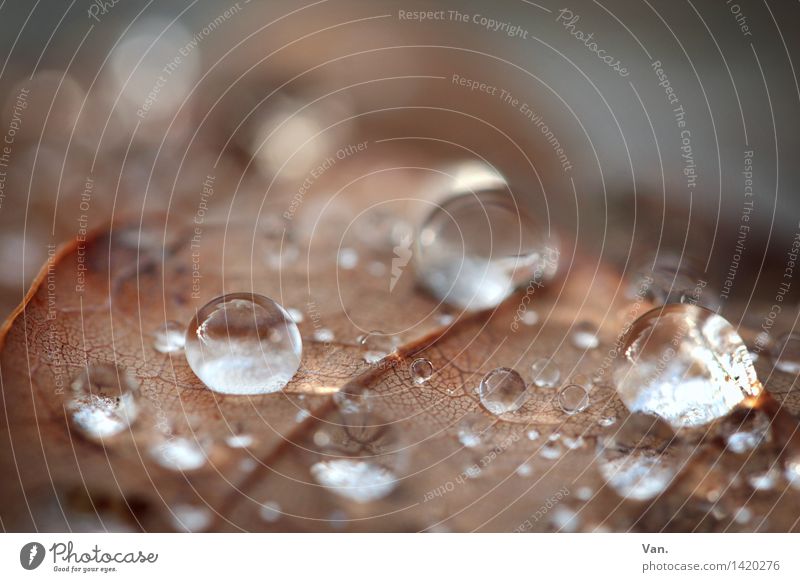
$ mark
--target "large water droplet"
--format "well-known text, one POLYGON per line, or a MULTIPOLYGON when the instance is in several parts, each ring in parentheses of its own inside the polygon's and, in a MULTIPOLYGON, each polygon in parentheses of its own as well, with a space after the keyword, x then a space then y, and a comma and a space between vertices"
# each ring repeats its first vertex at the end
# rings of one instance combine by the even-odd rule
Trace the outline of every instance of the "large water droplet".
POLYGON ((197 376, 213 391, 228 394, 264 394, 278 391, 284 388, 298 370, 300 364, 302 345, 298 329, 291 317, 279 304, 264 296, 247 293, 235 293, 216 298, 204 306, 191 321, 187 330, 185 351, 188 363, 197 376))
POLYGON ((449 199, 431 213, 421 227, 417 240, 415 257, 418 279, 438 299, 463 309, 477 310, 495 307, 520 286, 549 280, 555 274, 558 256, 557 246, 548 239, 545 229, 528 213, 516 205, 514 199, 504 190, 489 190, 476 193, 460 194, 449 199))
POLYGON ((528 399, 530 395, 524 381, 516 371, 508 368, 497 368, 485 375, 479 386, 479 394, 481 402, 486 409, 493 414, 500 415, 518 410, 528 399))
POLYGON ((546 388, 553 388, 557 386, 560 379, 560 371, 557 365, 550 359, 544 358, 536 361, 531 367, 531 377, 533 382, 537 387, 546 388))
POLYGON ((123 369, 115 365, 102 363, 89 366, 74 378, 65 406, 73 426, 85 436, 96 440, 110 437, 128 428, 138 415, 138 386, 133 378, 123 369))
POLYGON ((723 416, 746 400, 760 393, 761 389, 745 345, 732 325, 719 315, 704 308, 683 304, 672 304, 648 312, 638 319, 622 339, 619 356, 615 362, 613 377, 618 393, 630 411, 659 415, 675 427, 703 425, 723 416))
POLYGON ((186 331, 184 326, 178 322, 174 321, 167 321, 153 333, 154 339, 153 346, 156 351, 163 353, 172 353, 184 348, 186 331))
POLYGON ((623 497, 636 500, 646 500, 654 498, 667 488, 685 464, 688 454, 686 449, 679 441, 669 425, 659 418, 643 414, 633 414, 624 421, 620 427, 615 427, 598 441, 598 456, 600 473, 612 489, 623 497))
POLYGON ((414 383, 420 385, 425 383, 432 377, 434 370, 433 364, 427 358, 417 358, 410 365, 409 370, 414 383))
POLYGON ((569 415, 577 414, 587 409, 590 403, 589 392, 585 386, 578 384, 568 384, 560 389, 558 395, 558 404, 562 411, 569 415))

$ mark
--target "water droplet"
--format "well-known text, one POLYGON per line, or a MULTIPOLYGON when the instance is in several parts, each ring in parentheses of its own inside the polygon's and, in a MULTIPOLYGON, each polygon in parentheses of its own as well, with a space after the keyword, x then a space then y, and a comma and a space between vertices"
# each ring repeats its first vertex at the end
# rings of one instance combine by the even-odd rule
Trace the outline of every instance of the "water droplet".
POLYGON ((153 346, 155 350, 161 353, 171 353, 183 349, 185 343, 186 331, 185 327, 177 321, 166 321, 153 335, 154 339, 153 346))
POLYGON ((486 409, 493 414, 500 415, 518 410, 530 397, 525 383, 517 372, 508 368, 496 368, 484 376, 479 386, 479 394, 481 402, 486 409))
POLYGON ((575 494, 578 499, 582 501, 589 501, 595 493, 592 488, 588 486, 582 486, 577 489, 575 494))
POLYGON ((581 435, 576 437, 564 437, 562 440, 563 444, 570 450, 575 450, 583 448, 587 444, 581 435))
POLYGON ((761 491, 765 491, 772 490, 776 487, 779 476, 778 471, 773 467, 767 470, 758 472, 748 475, 747 480, 749 484, 754 490, 761 491))
POLYGON ((523 477, 528 477, 533 473, 533 469, 528 463, 519 465, 515 471, 518 476, 523 477))
POLYGON ((800 489, 800 454, 793 454, 784 462, 784 475, 790 486, 796 489, 800 489))
POLYGON ((538 452, 541 457, 545 459, 552 460, 558 459, 562 456, 563 452, 562 446, 556 442, 549 442, 540 447, 538 452))
POLYGON ((297 326, 289 315, 279 304, 264 296, 247 293, 237 293, 216 298, 200 309, 192 320, 187 331, 185 349, 187 360, 193 371, 207 387, 216 392, 227 394, 264 394, 282 390, 299 369, 302 350, 302 343, 297 326))
POLYGON ((177 471, 189 471, 198 469, 205 465, 207 458, 205 452, 195 440, 183 437, 174 437, 157 444, 150 448, 150 454, 155 461, 160 465, 165 468, 177 471))
POLYGON ((789 333, 778 339, 771 351, 772 356, 775 362, 775 367, 782 372, 794 375, 800 374, 800 335, 795 333, 789 333))
POLYGON ((537 440, 540 436, 540 432, 534 429, 529 429, 526 433, 527 438, 532 441, 533 441, 537 440))
POLYGON ((580 520, 577 513, 572 509, 563 505, 556 506, 551 514, 551 524, 556 530, 567 533, 572 533, 578 530, 580 526, 580 520))
POLYGON ((675 427, 704 425, 725 415, 751 397, 760 393, 761 387, 744 344, 733 326, 719 315, 701 307, 682 304, 673 304, 647 312, 636 321, 622 339, 620 346, 620 355, 615 362, 613 377, 618 393, 630 411, 659 415, 675 427))
POLYGON ((617 422, 617 418, 613 416, 607 416, 603 417, 598 420, 598 424, 602 427, 608 427, 613 425, 617 422))
POLYGON ((246 448, 252 446, 254 440, 252 436, 245 434, 241 434, 239 435, 231 435, 226 438, 226 443, 229 447, 234 448, 246 448))
POLYGON ((180 504, 175 506, 171 509, 172 513, 171 517, 176 530, 186 532, 198 532, 207 528, 211 523, 213 518, 213 514, 207 507, 184 504, 180 504))
POLYGON ((563 412, 569 415, 577 414, 586 410, 589 406, 590 402, 589 393, 585 386, 578 384, 570 384, 561 388, 558 393, 558 402, 559 406, 563 412))
POLYGON ((371 356, 371 359, 375 359, 379 360, 384 358, 390 353, 394 352, 399 342, 399 338, 395 335, 386 333, 379 330, 374 330, 362 335, 357 338, 358 344, 363 348, 367 350, 367 354, 371 356))
POLYGON ((360 504, 372 502, 386 497, 394 490, 407 466, 408 456, 400 431, 392 424, 388 423, 364 408, 359 408, 356 412, 350 413, 341 412, 334 417, 327 432, 328 437, 321 446, 315 441, 318 451, 318 461, 312 464, 310 469, 312 477, 320 484, 340 496, 360 504))
POLYGON ((477 413, 470 413, 463 418, 459 424, 458 431, 458 440, 464 447, 471 448, 476 448, 482 445, 483 439, 492 424, 483 414, 477 413))
POLYGON ((504 190, 489 190, 476 193, 460 194, 447 200, 433 211, 424 222, 418 235, 415 256, 417 275, 421 284, 439 300, 463 309, 477 310, 495 307, 519 287, 533 282, 537 283, 549 280, 555 273, 558 253, 556 244, 550 244, 546 232, 532 216, 516 205, 513 198, 504 190))
POLYGON ((453 315, 445 313, 437 315, 437 319, 440 326, 450 326, 454 322, 455 318, 453 315))
POLYGON ((734 521, 739 524, 745 524, 749 522, 752 518, 752 514, 751 510, 746 507, 741 507, 736 509, 733 516, 734 521))
POLYGON ((314 340, 319 342, 328 343, 332 342, 335 338, 334 333, 329 329, 325 328, 321 328, 314 331, 313 336, 314 340))
POLYGON ((87 438, 98 440, 111 437, 128 428, 138 415, 138 386, 132 376, 118 366, 103 363, 91 365, 77 375, 71 384, 71 388, 65 406, 73 426, 87 438))
POLYGON ((295 421, 296 423, 300 423, 307 419, 311 414, 308 410, 304 409, 299 409, 295 416, 295 421))
POLYGON ((624 421, 619 428, 613 429, 598 441, 598 456, 600 473, 611 488, 623 497, 636 500, 650 500, 666 490, 685 463, 687 456, 686 448, 680 443, 669 425, 658 417, 642 414, 633 414, 624 421))
POLYGON ((521 320, 525 325, 532 326, 537 324, 540 319, 538 313, 532 310, 528 309, 522 314, 521 320))
POLYGON ((575 325, 572 329, 572 342, 575 347, 584 350, 589 350, 597 348, 600 345, 597 328, 592 323, 584 321, 575 325))
POLYGON ((474 464, 465 468, 463 472, 464 476, 470 479, 475 479, 481 476, 481 469, 478 465, 474 464))
POLYGON ((553 388, 557 386, 560 379, 560 371, 557 365, 550 359, 543 358, 536 361, 531 367, 531 377, 533 382, 537 387, 544 388, 553 388))
POLYGON ((268 523, 275 523, 282 517, 282 510, 279 503, 273 501, 269 501, 262 504, 259 513, 261 518, 268 523))
POLYGON ((433 364, 427 358, 416 358, 411 364, 409 370, 414 383, 420 385, 425 383, 432 377, 434 370, 433 364))
POLYGON ((719 421, 716 431, 725 441, 728 449, 737 454, 743 454, 752 451, 762 442, 770 439, 770 419, 767 414, 759 410, 748 409, 730 414, 719 421))
POLYGON ((347 270, 352 270, 358 265, 359 257, 357 251, 351 248, 343 248, 339 250, 338 259, 338 264, 340 268, 347 270))

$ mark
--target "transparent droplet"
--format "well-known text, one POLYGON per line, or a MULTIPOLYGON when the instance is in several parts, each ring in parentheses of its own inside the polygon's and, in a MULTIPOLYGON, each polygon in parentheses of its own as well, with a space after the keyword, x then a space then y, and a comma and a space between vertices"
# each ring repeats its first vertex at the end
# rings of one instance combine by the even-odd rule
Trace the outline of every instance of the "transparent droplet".
POLYGON ((478 413, 470 413, 461 420, 458 427, 458 440, 464 447, 471 448, 478 448, 483 444, 484 438, 489 436, 487 432, 491 426, 491 422, 482 414, 478 413))
POLYGON ((367 351, 364 356, 366 361, 373 363, 382 359, 394 352, 398 344, 399 338, 395 335, 386 333, 379 330, 374 330, 362 335, 357 338, 358 344, 367 351))
POLYGON ((425 383, 432 377, 434 370, 433 364, 427 358, 416 358, 411 364, 409 369, 412 379, 416 384, 420 385, 425 383))
POLYGON ((186 532, 199 532, 207 528, 211 523, 214 515, 208 507, 185 504, 179 504, 171 508, 172 514, 172 520, 176 530, 186 532))
POLYGON ((745 524, 749 522, 752 518, 752 514, 751 510, 746 507, 741 507, 736 509, 733 516, 733 520, 738 524, 745 524))
POLYGON ((202 467, 206 464, 207 458, 206 453, 196 440, 183 437, 174 437, 158 443, 151 447, 150 452, 151 457, 160 465, 165 468, 177 471, 190 471, 198 469, 202 467))
POLYGON ((615 424, 617 420, 617 418, 613 416, 606 416, 604 417, 603 417, 598 420, 598 424, 602 427, 607 427, 611 426, 615 424))
POLYGON ((282 390, 295 374, 300 366, 302 343, 297 326, 289 315, 279 304, 264 296, 247 293, 237 293, 216 298, 200 309, 190 323, 186 335, 185 351, 188 363, 201 381, 213 391, 226 394, 264 394, 282 390))
POLYGON ((393 424, 386 422, 369 411, 361 408, 355 412, 335 414, 327 431, 328 437, 322 446, 315 444, 318 448, 318 460, 310 466, 311 475, 319 484, 345 499, 361 504, 373 502, 386 497, 394 490, 407 467, 408 455, 401 433, 393 424))
POLYGON ((683 304, 672 304, 647 312, 635 322, 621 340, 619 357, 615 361, 613 376, 617 391, 629 410, 658 415, 676 427, 704 425, 725 415, 748 399, 759 394, 761 389, 745 345, 732 325, 718 314, 700 307, 683 304))
POLYGON ((531 378, 533 382, 537 387, 546 388, 553 388, 558 385, 561 374, 557 364, 550 359, 544 358, 536 361, 531 367, 531 378))
POLYGON ((519 465, 515 471, 518 476, 522 477, 526 477, 530 476, 533 472, 532 468, 529 464, 525 463, 526 464, 519 465))
POLYGON ((278 521, 282 515, 282 510, 279 503, 273 501, 269 501, 262 504, 259 513, 261 518, 268 523, 273 523, 278 521))
POLYGON ((800 374, 800 334, 790 333, 780 337, 772 348, 771 352, 775 363, 775 367, 782 372, 789 374, 796 375, 800 374))
POLYGON ((561 388, 558 393, 558 404, 562 411, 570 416, 584 411, 588 408, 590 403, 589 392, 585 386, 578 384, 570 384, 561 388))
POLYGON ((581 486, 576 490, 575 494, 576 498, 582 501, 589 501, 595 493, 592 488, 588 486, 581 486))
POLYGON ((101 363, 90 365, 76 376, 71 384, 65 406, 72 424, 80 433, 89 438, 95 440, 111 437, 128 428, 138 415, 138 385, 130 374, 121 368, 112 364, 101 363))
POLYGON ((500 415, 516 411, 527 401, 530 396, 524 381, 516 371, 508 368, 496 368, 484 376, 479 386, 480 401, 487 410, 493 414, 500 415))
POLYGON ((314 340, 319 342, 328 343, 332 342, 335 338, 334 333, 329 329, 325 328, 321 328, 314 331, 313 336, 314 340))
POLYGON ((186 330, 184 326, 178 322, 174 321, 167 321, 153 334, 154 338, 153 346, 156 351, 163 353, 170 353, 178 351, 184 348, 185 342, 186 330))
POLYGON ((657 417, 643 414, 633 414, 618 427, 612 429, 598 441, 598 456, 600 473, 610 487, 623 497, 636 500, 647 500, 655 497, 667 489, 686 462, 688 455, 686 449, 666 422, 657 417))
POLYGON ((252 436, 245 434, 241 434, 239 435, 231 435, 226 438, 226 443, 229 447, 234 448, 247 448, 251 446, 255 442, 252 436))
POLYGON ((529 429, 526 433, 527 438, 532 441, 539 439, 540 435, 539 431, 534 429, 529 429))
POLYGON ((477 310, 495 307, 519 287, 549 280, 556 272, 558 256, 557 245, 551 242, 544 227, 516 203, 506 190, 489 190, 476 193, 460 194, 449 199, 434 210, 423 223, 418 236, 414 258, 419 281, 437 299, 462 309, 477 310))
POLYGON ((552 526, 558 531, 568 533, 572 533, 578 530, 580 526, 580 520, 578 514, 572 509, 563 505, 559 505, 553 509, 550 519, 552 526))
POLYGON ((572 332, 571 339, 574 346, 579 349, 585 350, 596 349, 599 345, 599 340, 597 328, 591 322, 583 321, 585 322, 580 322, 573 327, 572 332))

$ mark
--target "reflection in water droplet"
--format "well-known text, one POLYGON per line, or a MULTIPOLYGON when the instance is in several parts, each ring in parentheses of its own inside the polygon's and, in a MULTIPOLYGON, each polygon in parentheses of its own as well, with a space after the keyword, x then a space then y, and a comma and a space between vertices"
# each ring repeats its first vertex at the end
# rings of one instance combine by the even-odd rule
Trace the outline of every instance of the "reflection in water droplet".
POLYGON ((557 386, 560 379, 560 371, 557 365, 550 359, 543 358, 536 361, 531 367, 531 377, 533 382, 537 387, 546 388, 553 388, 557 386))
POLYGON ((70 390, 65 406, 73 426, 86 437, 95 440, 111 437, 128 428, 138 415, 138 386, 133 378, 123 369, 112 364, 101 363, 92 365, 78 374, 71 384, 70 390))
POLYGON ((534 285, 552 278, 556 271, 558 256, 557 245, 548 240, 546 228, 516 204, 506 190, 489 190, 476 193, 459 194, 447 200, 427 217, 419 232, 414 257, 417 275, 422 285, 438 299, 463 309, 477 310, 495 307, 516 289, 527 284, 534 285))
POLYGON ((530 397, 525 383, 517 372, 508 368, 498 368, 485 375, 479 386, 479 394, 481 402, 486 409, 493 414, 500 415, 518 410, 530 397))
POLYGON ((202 531, 208 527, 211 523, 213 518, 213 514, 207 507, 184 504, 180 504, 171 508, 172 513, 171 517, 176 530, 189 533, 202 531))
POLYGON ((743 342, 731 324, 715 313, 700 307, 681 304, 672 304, 646 313, 636 321, 622 339, 619 356, 615 362, 613 377, 619 396, 631 411, 658 415, 674 426, 701 426, 725 415, 748 398, 760 393, 761 387, 743 342))
POLYGON ((264 394, 282 390, 299 369, 302 350, 302 343, 297 326, 289 315, 279 304, 264 296, 247 293, 237 293, 216 298, 200 309, 190 323, 187 331, 185 351, 188 363, 201 381, 213 391, 226 394, 264 394))
POLYGON ((157 444, 151 447, 150 452, 151 457, 159 464, 165 468, 177 471, 189 471, 198 469, 205 465, 207 458, 205 452, 195 440, 183 437, 174 437, 157 444))
POLYGON ((599 340, 597 328, 591 323, 586 320, 575 325, 572 330, 572 342, 575 347, 584 350, 596 349, 599 345, 599 340))
POLYGON ((259 513, 261 518, 268 523, 273 523, 278 521, 282 515, 282 510, 279 503, 273 501, 269 501, 262 504, 259 513))
POLYGON ((171 353, 183 349, 185 342, 186 331, 185 327, 178 322, 174 321, 167 321, 153 334, 154 338, 153 348, 157 351, 163 353, 171 353))
POLYGON ((600 473, 611 488, 623 497, 636 500, 649 500, 666 490, 685 463, 688 455, 685 447, 680 443, 668 424, 656 417, 643 414, 633 414, 624 421, 620 427, 610 430, 598 443, 598 456, 600 473))
POLYGON ((584 386, 577 384, 570 384, 561 388, 558 393, 558 403, 562 411, 570 416, 584 411, 589 407, 590 401, 588 390, 584 386))
POLYGON ((425 383, 432 377, 434 369, 432 364, 427 358, 417 358, 410 364, 410 373, 414 383, 420 385, 425 383))
POLYGON ((772 356, 775 362, 775 367, 779 370, 785 373, 795 375, 800 374, 800 335, 793 333, 789 333, 778 339, 771 351, 772 356))

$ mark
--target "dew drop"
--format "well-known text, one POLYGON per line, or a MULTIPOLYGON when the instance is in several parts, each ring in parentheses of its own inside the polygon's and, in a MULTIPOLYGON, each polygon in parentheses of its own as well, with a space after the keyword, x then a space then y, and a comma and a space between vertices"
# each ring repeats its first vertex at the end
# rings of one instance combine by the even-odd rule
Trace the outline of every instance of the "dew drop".
POLYGON ((609 427, 613 425, 617 422, 617 418, 613 416, 605 416, 598 419, 598 424, 602 427, 609 427))
POLYGON ((572 533, 578 530, 580 526, 580 520, 577 513, 572 509, 563 505, 559 505, 552 512, 550 520, 553 527, 558 531, 568 533, 572 533))
POLYGON ((775 489, 778 479, 778 473, 774 467, 767 470, 758 472, 748 475, 747 480, 750 486, 757 491, 767 491, 775 489))
POLYGON ((457 436, 460 443, 467 448, 477 448, 481 446, 485 435, 491 424, 483 414, 477 413, 470 413, 459 424, 457 436))
POLYGON ((598 441, 599 470, 606 483, 622 497, 637 500, 650 500, 666 490, 685 463, 688 455, 685 447, 680 443, 669 425, 658 417, 642 414, 632 414, 619 427, 611 430, 598 441))
POLYGON ((800 489, 800 454, 793 454, 784 462, 784 476, 792 488, 796 489, 800 489))
POLYGON ((333 341, 335 337, 333 332, 329 329, 325 328, 321 328, 314 331, 313 336, 314 340, 320 342, 325 343, 329 343, 333 341))
POLYGON ((588 390, 583 385, 577 384, 568 384, 560 389, 558 393, 558 405, 565 414, 572 415, 585 411, 589 407, 590 401, 588 390))
POLYGON ((398 478, 386 468, 363 460, 347 459, 333 459, 315 463, 311 468, 311 474, 319 484, 332 490, 337 494, 359 503, 365 503, 386 497, 394 488, 398 478))
POLYGON ((150 452, 151 457, 160 465, 165 468, 177 471, 190 471, 198 469, 204 466, 207 460, 205 452, 195 440, 183 437, 174 437, 151 447, 150 452))
POLYGON ((261 518, 268 523, 275 523, 282 517, 282 509, 279 503, 273 501, 269 501, 262 504, 259 513, 261 518))
POLYGON ((770 426, 771 422, 769 416, 761 410, 750 409, 739 412, 735 412, 725 417, 719 421, 719 425, 715 432, 725 440, 727 448, 738 455, 748 453, 758 447, 761 443, 770 439, 770 426))
POLYGON ((558 385, 560 378, 560 371, 557 365, 550 359, 544 358, 536 361, 531 367, 531 379, 536 386, 542 388, 553 388, 558 385))
POLYGON ((575 494, 578 499, 585 502, 590 500, 594 494, 594 492, 592 488, 588 486, 582 486, 577 489, 575 494))
POLYGON ((563 448, 559 443, 555 442, 548 442, 539 448, 539 454, 542 458, 550 460, 554 460, 560 458, 563 453, 563 448))
POLYGON ((178 322, 174 321, 166 321, 153 335, 154 339, 153 346, 155 350, 161 353, 171 353, 183 349, 185 344, 186 330, 184 326, 178 322))
POLYGON ((90 439, 97 440, 111 437, 128 428, 138 415, 138 386, 132 376, 118 366, 103 363, 91 365, 78 374, 71 384, 71 389, 65 404, 66 409, 72 424, 79 432, 90 439))
POLYGON ((428 381, 432 377, 434 370, 433 364, 427 358, 417 358, 410 364, 410 374, 415 384, 421 385, 428 381))
POLYGON ((539 431, 538 431, 534 429, 529 429, 526 433, 527 438, 532 441, 539 439, 540 435, 539 431))
POLYGON ((596 349, 599 345, 599 339, 597 329, 594 325, 587 321, 583 321, 575 325, 572 330, 571 340, 574 346, 579 349, 586 350, 596 349))
POLYGON ((357 251, 351 248, 343 248, 339 250, 338 259, 338 264, 340 268, 347 270, 352 270, 358 265, 359 257, 357 251))
POLYGON ((433 211, 423 223, 418 235, 415 254, 416 272, 420 283, 437 299, 462 309, 477 310, 495 307, 518 288, 533 281, 537 283, 549 280, 555 273, 558 254, 557 245, 550 243, 546 232, 532 216, 516 205, 513 198, 503 188, 456 195, 448 199, 433 211))
POLYGON ((524 381, 516 371, 508 368, 496 368, 485 375, 479 386, 479 395, 481 403, 491 414, 500 415, 516 411, 527 401, 530 396, 524 381))
POLYGON ((198 532, 207 528, 211 523, 213 518, 213 514, 207 507, 184 504, 178 504, 171 509, 172 513, 171 519, 176 530, 184 532, 198 532))
POLYGON ((742 525, 748 523, 752 517, 752 513, 750 509, 746 507, 740 507, 734 512, 733 519, 736 523, 742 525))
POLYGON ((365 361, 369 363, 374 363, 384 358, 389 354, 395 351, 398 344, 398 337, 379 330, 374 330, 362 335, 357 338, 358 345, 367 350, 364 356, 365 361))
POLYGON ((246 448, 252 446, 254 440, 252 436, 245 434, 241 434, 239 435, 231 435, 226 438, 226 443, 229 447, 234 448, 246 448))
POLYGON ((790 333, 779 338, 771 350, 773 358, 775 362, 775 367, 782 372, 789 374, 796 375, 800 374, 800 334, 790 333))
POLYGON ((188 326, 185 349, 187 360, 193 371, 208 388, 218 393, 248 395, 272 393, 283 389, 299 369, 302 350, 302 343, 298 329, 291 317, 279 304, 264 296, 247 293, 235 293, 216 298, 200 309, 188 326))
POLYGON ((518 466, 515 472, 518 476, 522 477, 526 477, 530 476, 533 472, 532 468, 529 464, 525 463, 518 466))
POLYGON ((648 312, 638 319, 623 337, 620 346, 620 355, 615 361, 613 377, 619 395, 630 411, 654 414, 663 418, 675 427, 701 426, 725 415, 751 397, 756 396, 762 389, 743 342, 733 326, 718 314, 701 307, 682 304, 672 304, 648 312))
POLYGON ((540 318, 537 312, 529 309, 522 314, 521 321, 526 325, 531 326, 535 325, 539 322, 540 318))

